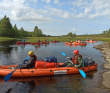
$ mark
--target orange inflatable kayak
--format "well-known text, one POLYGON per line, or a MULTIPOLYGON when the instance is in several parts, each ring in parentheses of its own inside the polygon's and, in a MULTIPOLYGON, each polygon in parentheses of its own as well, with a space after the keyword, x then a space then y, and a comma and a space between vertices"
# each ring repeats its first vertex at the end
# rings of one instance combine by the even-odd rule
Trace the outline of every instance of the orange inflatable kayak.
POLYGON ((42 42, 42 44, 49 44, 49 42, 42 42))
POLYGON ((87 45, 87 43, 85 42, 81 43, 77 42, 73 42, 73 44, 78 45, 87 45))
POLYGON ((91 40, 86 40, 86 42, 91 42, 94 43, 99 41, 91 40))
POLYGON ((59 41, 51 41, 51 43, 57 43, 61 41, 59 41))
MULTIPOLYGON (((38 60, 38 64, 36 64, 35 68, 31 69, 17 69, 12 75, 12 77, 26 77, 41 76, 56 75, 71 74, 73 74, 80 73, 78 69, 75 67, 58 67, 58 65, 64 64, 62 63, 55 63, 51 62, 53 63, 47 62, 43 62, 43 63, 39 61, 38 60)), ((1 76, 5 76, 13 71, 15 70, 13 69, 9 69, 9 67, 15 67, 18 65, 1 65, 0 68, 0 74, 1 76)), ((98 65, 99 64, 95 63, 92 65, 84 67, 80 67, 79 69, 83 70, 85 72, 93 71, 97 69, 98 65)))
POLYGON ((74 43, 66 42, 64 43, 67 45, 72 45, 74 43))
POLYGON ((19 45, 20 44, 31 44, 31 42, 20 42, 18 40, 17 44, 19 45))

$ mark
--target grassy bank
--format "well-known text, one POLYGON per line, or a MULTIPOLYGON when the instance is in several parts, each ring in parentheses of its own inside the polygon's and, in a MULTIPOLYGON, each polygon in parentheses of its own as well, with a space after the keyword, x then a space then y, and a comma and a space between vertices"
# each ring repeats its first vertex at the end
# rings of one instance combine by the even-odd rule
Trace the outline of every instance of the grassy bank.
MULTIPOLYGON (((110 42, 110 38, 97 37, 93 36, 89 37, 91 36, 86 37, 88 36, 85 37, 83 36, 72 37, 62 36, 54 36, 52 37, 28 37, 24 38, 26 39, 26 42, 38 42, 38 40, 45 41, 45 40, 52 41, 57 40, 55 41, 65 42, 69 42, 70 40, 75 41, 78 39, 80 39, 84 41, 87 39, 93 39, 98 41, 109 42, 110 42)), ((4 37, 0 37, 0 41, 6 41, 15 40, 19 40, 17 41, 24 39, 22 38, 12 38, 4 37)))
POLYGON ((17 40, 19 38, 12 38, 4 37, 0 37, 0 41, 8 41, 13 40, 17 40))
POLYGON ((86 37, 78 36, 76 37, 82 40, 91 39, 93 39, 99 41, 106 42, 110 42, 110 38, 100 37, 90 36, 92 37, 86 37))
POLYGON ((38 40, 43 41, 47 40, 48 41, 54 41, 54 40, 62 42, 67 42, 71 40, 75 41, 77 39, 75 38, 68 37, 62 36, 64 37, 60 36, 62 37, 59 36, 55 36, 57 37, 32 37, 28 40, 25 41, 30 42, 38 42, 38 40))
POLYGON ((110 42, 110 38, 94 37, 82 37, 78 36, 74 38, 73 37, 61 36, 58 36, 54 37, 29 37, 29 39, 25 41, 32 42, 37 42, 38 40, 42 41, 49 40, 47 41, 52 41, 56 40, 62 42, 69 42, 70 40, 75 41, 78 39, 80 39, 84 41, 86 41, 88 39, 93 39, 98 41, 109 42, 110 42))

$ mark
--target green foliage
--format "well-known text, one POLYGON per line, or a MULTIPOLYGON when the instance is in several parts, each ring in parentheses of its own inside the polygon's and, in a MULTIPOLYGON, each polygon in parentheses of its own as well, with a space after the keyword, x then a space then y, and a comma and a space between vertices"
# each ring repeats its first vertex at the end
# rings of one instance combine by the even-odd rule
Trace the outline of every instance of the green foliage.
POLYGON ((37 26, 36 25, 34 29, 33 37, 41 37, 42 36, 42 32, 40 28, 39 30, 37 26))
POLYGON ((37 29, 39 28, 36 26, 35 27, 34 32, 31 32, 25 31, 23 27, 22 27, 19 29, 18 30, 16 23, 13 28, 10 22, 10 19, 5 15, 3 19, 0 20, 0 36, 5 37, 30 37, 34 36, 35 37, 39 37, 46 36, 44 33, 43 35, 41 29, 37 29))
POLYGON ((14 37, 14 34, 15 32, 12 28, 12 24, 11 26, 10 19, 8 17, 7 18, 5 14, 4 18, 0 21, 0 36, 10 37, 14 37))
POLYGON ((102 35, 104 36, 102 37, 110 37, 110 28, 109 30, 103 31, 102 35))
POLYGON ((67 36, 72 37, 76 37, 76 36, 75 32, 74 34, 71 32, 70 31, 67 35, 67 36))

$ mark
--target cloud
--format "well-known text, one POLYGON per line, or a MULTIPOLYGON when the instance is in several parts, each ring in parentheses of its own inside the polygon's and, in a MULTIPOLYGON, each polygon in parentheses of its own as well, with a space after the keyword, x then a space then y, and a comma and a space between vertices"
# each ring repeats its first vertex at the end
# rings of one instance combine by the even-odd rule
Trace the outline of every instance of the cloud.
POLYGON ((104 17, 110 18, 110 1, 109 0, 105 1, 101 0, 103 1, 96 0, 95 2, 95 0, 91 3, 91 7, 92 5, 93 7, 92 11, 95 11, 93 13, 91 12, 92 13, 88 16, 91 18, 103 16, 104 17))
POLYGON ((71 30, 75 31, 77 29, 74 28, 71 30))
MULTIPOLYGON (((18 1, 20 0, 12 0, 14 1, 10 0, 5 0, 2 2, 0 2, 0 10, 3 14, 4 12, 3 16, 6 15, 8 15, 9 16, 11 20, 16 21, 29 21, 37 23, 45 22, 49 22, 53 21, 53 19, 45 15, 47 12, 46 10, 41 9, 37 10, 26 5, 25 4, 26 1, 24 0, 18 1)), ((37 0, 31 0, 29 1, 37 2, 37 0)))
POLYGON ((88 5, 88 0, 75 0, 77 1, 73 1, 72 4, 74 6, 79 6, 77 7, 88 5))
POLYGON ((86 0, 78 0, 74 1, 70 0, 71 1, 67 2, 68 0, 62 4, 63 3, 59 0, 54 0, 53 3, 54 4, 58 4, 54 6, 50 5, 52 1, 50 0, 41 0, 42 2, 39 4, 43 6, 41 7, 39 7, 39 5, 38 0, 28 0, 30 1, 24 0, 4 0, 0 2, 0 11, 2 16, 7 15, 9 16, 11 20, 16 21, 28 21, 40 23, 43 22, 52 22, 57 19, 62 18, 60 19, 65 19, 82 18, 92 18, 90 19, 97 17, 103 16, 104 17, 110 18, 110 1, 108 0, 94 0, 90 1, 86 0), (45 2, 49 5, 45 5, 41 4, 43 2, 45 2), (36 5, 34 8, 32 5, 31 5, 32 3, 36 5), (64 8, 68 6, 68 9, 64 8), (58 5, 61 5, 59 7, 57 6, 58 5))
POLYGON ((92 18, 99 17, 103 17, 101 16, 108 18, 110 18, 110 0, 105 0, 107 1, 103 0, 91 0, 93 1, 84 0, 86 1, 82 0, 76 0, 78 1, 73 1, 72 3, 73 7, 72 8, 73 10, 77 9, 76 12, 75 16, 73 17, 81 17, 79 18, 84 17, 92 18))
POLYGON ((37 3, 39 1, 37 0, 29 0, 29 2, 37 3))
POLYGON ((16 10, 11 11, 11 15, 12 15, 14 16, 10 18, 13 20, 16 21, 31 21, 37 23, 45 22, 48 21, 46 22, 52 21, 52 19, 48 17, 43 16, 42 14, 46 12, 44 11, 43 11, 39 13, 40 12, 31 8, 25 7, 21 7, 23 8, 20 8, 16 10))
POLYGON ((59 0, 54 0, 54 4, 58 4, 59 2, 59 0))
POLYGON ((70 18, 71 15, 72 14, 67 11, 61 9, 50 7, 52 6, 48 6, 47 5, 46 10, 48 10, 48 14, 52 16, 63 18, 66 18, 64 19, 69 18, 70 18))
POLYGON ((48 4, 52 1, 50 0, 41 0, 42 2, 46 2, 48 4))

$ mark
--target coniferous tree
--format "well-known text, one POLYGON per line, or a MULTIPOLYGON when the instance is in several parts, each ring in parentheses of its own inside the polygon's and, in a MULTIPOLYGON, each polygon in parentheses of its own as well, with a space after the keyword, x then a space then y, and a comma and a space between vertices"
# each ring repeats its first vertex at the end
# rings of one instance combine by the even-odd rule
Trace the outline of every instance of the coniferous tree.
POLYGON ((19 37, 20 36, 19 31, 16 25, 16 23, 13 28, 13 29, 15 32, 15 37, 19 37))
POLYGON ((39 30, 37 26, 35 26, 33 36, 36 37, 42 36, 42 32, 40 28, 39 30))
POLYGON ((6 14, 2 20, 1 19, 0 26, 0 34, 1 36, 10 37, 14 37, 15 32, 14 31, 12 28, 12 26, 10 22, 10 20, 7 16, 6 18, 6 14))

